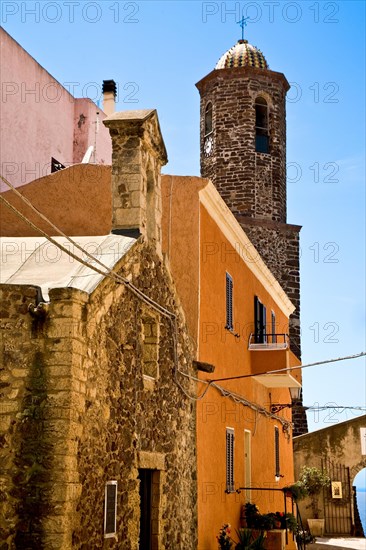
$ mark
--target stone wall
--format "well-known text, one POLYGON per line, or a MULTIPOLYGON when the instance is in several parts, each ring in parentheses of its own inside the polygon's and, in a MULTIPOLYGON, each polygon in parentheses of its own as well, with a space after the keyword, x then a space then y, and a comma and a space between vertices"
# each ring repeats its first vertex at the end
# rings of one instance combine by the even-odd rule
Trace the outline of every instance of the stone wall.
POLYGON ((37 319, 32 318, 28 311, 28 305, 37 301, 37 289, 33 287, 21 287, 13 285, 2 285, 0 291, 0 329, 1 333, 0 360, 0 548, 4 550, 8 548, 42 548, 41 541, 43 535, 42 518, 49 510, 49 496, 47 490, 47 476, 44 471, 52 452, 52 445, 44 429, 44 408, 47 400, 46 393, 47 378, 43 366, 44 342, 38 337, 41 330, 37 319), (33 542, 28 538, 31 531, 33 542))
POLYGON ((286 223, 286 126, 285 99, 288 83, 282 74, 270 71, 246 67, 242 68, 214 70, 197 85, 201 95, 201 175, 212 180, 223 198, 234 214, 286 223), (255 153, 255 100, 259 95, 267 101, 269 109, 269 118, 270 154, 255 153), (203 150, 205 131, 205 111, 208 101, 213 103, 213 134, 214 144, 212 156, 206 157, 203 150))
MULTIPOLYGON (((195 406, 175 382, 176 375, 187 392, 195 393, 190 380, 175 374, 173 326, 167 317, 151 312, 158 323, 158 354, 158 371, 155 378, 143 376, 144 342, 142 323, 151 309, 122 284, 105 279, 90 296, 73 288, 50 290, 50 303, 44 310, 38 308, 32 317, 28 310, 29 303, 36 302, 37 288, 3 286, 4 297, 1 315, 4 351, 1 391, 4 395, 1 411, 1 462, 3 469, 1 476, 1 550, 17 548, 56 550, 99 548, 138 549, 140 516, 139 468, 153 469, 153 547, 158 550, 196 548, 196 495, 195 406), (118 481, 117 504, 117 538, 103 538, 105 482, 118 481)), ((158 303, 177 314, 177 353, 179 369, 192 373, 192 348, 169 273, 153 249, 139 241, 119 264, 120 271, 158 303)))
MULTIPOLYGON (((349 535, 354 528, 355 514, 352 505, 353 494, 352 487, 356 475, 366 467, 366 455, 361 442, 361 428, 366 430, 366 414, 347 421, 334 424, 322 429, 293 438, 295 479, 298 479, 303 466, 324 468, 332 481, 342 481, 342 499, 332 499, 329 489, 319 495, 319 503, 322 513, 321 518, 325 516, 325 533, 349 535), (345 469, 349 468, 349 475, 345 469)), ((311 518, 311 511, 308 507, 309 499, 300 502, 300 511, 303 519, 311 518)))

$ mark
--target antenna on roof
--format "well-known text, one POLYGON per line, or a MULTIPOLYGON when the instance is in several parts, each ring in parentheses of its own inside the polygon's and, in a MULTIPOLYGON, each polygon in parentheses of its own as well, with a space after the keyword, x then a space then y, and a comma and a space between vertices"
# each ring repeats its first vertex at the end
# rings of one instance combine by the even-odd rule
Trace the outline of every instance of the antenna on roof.
POLYGON ((89 146, 81 162, 82 163, 90 163, 90 160, 94 150, 94 146, 92 145, 90 146, 89 146))
POLYGON ((95 130, 94 149, 94 153, 93 155, 94 159, 94 163, 97 163, 97 135, 99 131, 99 110, 97 110, 96 115, 95 126, 95 130))

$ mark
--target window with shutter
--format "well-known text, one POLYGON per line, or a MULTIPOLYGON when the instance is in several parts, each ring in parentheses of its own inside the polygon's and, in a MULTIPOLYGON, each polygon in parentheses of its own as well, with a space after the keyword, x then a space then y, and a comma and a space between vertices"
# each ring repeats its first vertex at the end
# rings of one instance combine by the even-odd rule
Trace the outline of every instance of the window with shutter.
POLYGON ((278 427, 275 427, 275 474, 276 478, 280 478, 280 458, 279 439, 279 431, 278 427))
POLYGON ((255 298, 254 304, 255 330, 255 343, 267 343, 266 330, 266 307, 262 303, 256 295, 255 298))
POLYGON ((226 273, 226 324, 225 328, 229 330, 233 330, 233 282, 232 278, 230 274, 226 273))
POLYGON ((116 536, 116 523, 117 501, 117 481, 108 481, 105 486, 105 503, 104 526, 104 534, 105 538, 110 538, 116 536))
POLYGON ((226 491, 231 493, 235 491, 234 484, 234 429, 228 427, 226 430, 226 491))

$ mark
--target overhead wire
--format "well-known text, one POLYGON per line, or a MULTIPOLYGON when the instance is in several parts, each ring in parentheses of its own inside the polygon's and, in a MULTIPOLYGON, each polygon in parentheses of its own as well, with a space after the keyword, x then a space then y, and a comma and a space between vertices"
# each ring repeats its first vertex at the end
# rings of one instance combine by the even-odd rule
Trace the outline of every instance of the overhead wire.
MULTIPOLYGON (((148 305, 169 319, 172 326, 174 362, 174 377, 177 384, 186 396, 194 401, 198 401, 204 398, 211 386, 214 387, 223 395, 227 397, 229 396, 234 400, 240 398, 240 402, 254 408, 258 412, 272 417, 277 416, 257 405, 216 384, 216 382, 227 381, 254 377, 267 374, 274 374, 282 372, 286 372, 329 363, 344 360, 358 358, 366 355, 366 353, 362 352, 358 354, 292 367, 279 369, 244 375, 207 380, 202 379, 183 372, 179 368, 178 361, 177 338, 178 331, 176 315, 153 300, 127 279, 123 277, 111 269, 81 246, 73 239, 67 235, 41 212, 5 178, 1 174, 0 177, 4 182, 19 198, 63 237, 69 241, 73 246, 107 271, 102 271, 96 267, 75 254, 54 239, 35 224, 1 195, 0 198, 6 205, 10 209, 19 217, 36 231, 43 235, 49 241, 65 253, 90 269, 119 283, 123 283, 134 294, 148 305), (178 381, 177 373, 198 383, 206 384, 205 390, 198 396, 191 396, 178 381)), ((276 418, 282 420, 280 416, 276 418)))
POLYGON ((79 257, 61 244, 40 228, 8 201, 0 193, 0 198, 4 203, 10 209, 27 224, 42 235, 55 246, 68 255, 85 266, 94 271, 117 282, 122 283, 134 294, 148 305, 158 312, 169 319, 173 328, 174 366, 175 380, 177 384, 186 396, 193 400, 198 400, 203 399, 209 388, 209 384, 202 394, 198 396, 193 396, 188 393, 180 383, 177 376, 178 373, 194 380, 196 382, 207 383, 199 379, 181 371, 179 368, 177 346, 177 339, 178 329, 176 323, 176 315, 153 300, 127 279, 112 270, 97 258, 81 247, 75 240, 68 236, 41 212, 9 182, 1 174, 0 177, 21 199, 24 202, 38 215, 45 221, 63 237, 67 239, 70 243, 82 252, 94 262, 95 262, 107 271, 102 271, 93 265, 79 257))
POLYGON ((67 249, 61 245, 45 232, 37 226, 12 205, 3 197, 1 196, 2 199, 7 205, 10 208, 35 230, 39 232, 52 243, 63 251, 82 263, 86 266, 101 274, 110 278, 113 277, 130 288, 132 292, 136 292, 143 298, 148 301, 151 306, 164 315, 173 317, 176 315, 169 311, 146 295, 132 283, 127 279, 121 276, 111 269, 81 246, 73 239, 67 235, 48 218, 34 206, 28 198, 23 195, 5 178, 1 174, 0 177, 3 181, 19 198, 56 231, 63 237, 69 241, 74 247, 82 252, 86 256, 106 270, 106 272, 99 271, 91 265, 72 253, 67 249))
POLYGON ((274 374, 283 372, 287 372, 306 368, 340 361, 354 359, 362 357, 366 355, 366 352, 360 352, 360 353, 343 357, 335 358, 297 366, 291 367, 287 367, 279 369, 244 375, 237 375, 239 376, 220 378, 211 380, 211 382, 226 381, 234 380, 238 379, 251 378, 263 375, 270 374, 274 374))

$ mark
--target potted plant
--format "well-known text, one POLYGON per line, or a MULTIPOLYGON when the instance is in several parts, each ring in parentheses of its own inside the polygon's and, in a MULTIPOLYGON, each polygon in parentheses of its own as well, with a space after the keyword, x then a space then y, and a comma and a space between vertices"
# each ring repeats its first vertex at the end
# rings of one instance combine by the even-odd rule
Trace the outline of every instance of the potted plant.
POLYGON ((265 541, 266 533, 262 531, 259 534, 255 533, 250 529, 239 529, 236 533, 240 542, 235 542, 231 537, 231 529, 229 524, 223 524, 219 532, 219 535, 216 537, 219 545, 219 550, 231 550, 233 547, 237 550, 265 550, 264 541, 265 541))
POLYGON ((263 530, 256 536, 251 529, 239 529, 237 533, 239 540, 235 547, 235 550, 265 550, 264 542, 265 543, 266 534, 263 530))
POLYGON ((255 504, 248 502, 242 506, 241 523, 242 527, 257 528, 260 515, 258 508, 255 504))
POLYGON ((313 536, 322 536, 324 532, 324 519, 320 518, 319 496, 323 488, 326 488, 330 486, 330 478, 325 472, 315 467, 304 466, 301 471, 299 480, 297 484, 304 489, 306 493, 310 498, 310 504, 306 507, 311 509, 313 518, 308 519, 308 523, 310 531, 313 536))
POLYGON ((305 488, 298 482, 288 486, 284 487, 282 491, 286 494, 285 495, 290 497, 296 502, 300 500, 301 500, 307 496, 307 492, 305 488))

